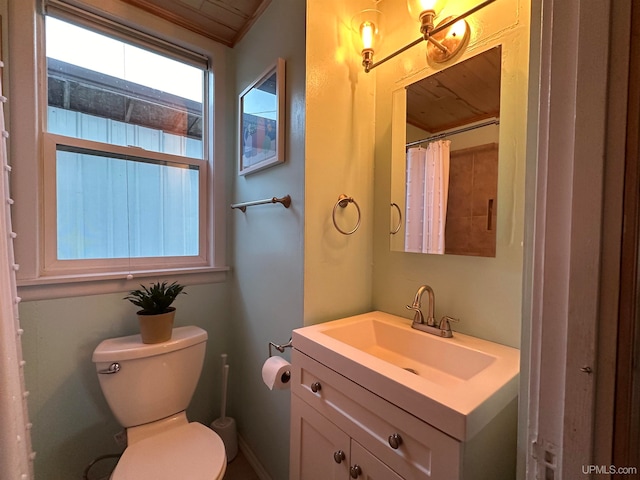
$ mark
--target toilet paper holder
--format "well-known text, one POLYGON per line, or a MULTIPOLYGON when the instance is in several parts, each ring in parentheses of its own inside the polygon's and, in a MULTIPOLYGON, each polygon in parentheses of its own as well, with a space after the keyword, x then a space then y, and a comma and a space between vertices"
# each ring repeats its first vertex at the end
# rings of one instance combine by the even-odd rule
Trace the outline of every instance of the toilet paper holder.
POLYGON ((286 348, 291 348, 293 347, 292 342, 292 338, 290 338, 290 340, 285 344, 277 344, 273 342, 269 342, 269 357, 273 356, 272 351, 272 347, 273 347, 281 353, 285 353, 284 352, 286 348))

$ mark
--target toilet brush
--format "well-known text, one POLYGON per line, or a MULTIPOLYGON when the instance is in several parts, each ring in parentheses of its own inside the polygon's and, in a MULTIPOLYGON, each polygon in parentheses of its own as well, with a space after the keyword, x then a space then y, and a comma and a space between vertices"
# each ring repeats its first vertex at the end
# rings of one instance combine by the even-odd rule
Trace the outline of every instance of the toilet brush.
POLYGON ((222 393, 220 417, 212 422, 211 427, 221 438, 224 444, 227 458, 227 462, 232 461, 237 454, 237 439, 236 424, 234 419, 226 416, 227 388, 228 384, 229 366, 227 363, 227 354, 222 354, 222 393))

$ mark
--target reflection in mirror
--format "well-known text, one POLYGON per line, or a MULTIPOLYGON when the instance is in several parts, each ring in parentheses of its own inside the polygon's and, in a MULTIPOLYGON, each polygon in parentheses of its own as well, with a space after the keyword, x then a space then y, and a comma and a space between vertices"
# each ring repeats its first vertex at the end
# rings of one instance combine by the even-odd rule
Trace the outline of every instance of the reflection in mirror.
POLYGON ((275 133, 277 108, 276 85, 276 74, 275 72, 259 86, 248 91, 243 98, 243 129, 242 133, 243 143, 243 160, 245 165, 250 166, 275 154, 275 133), (256 142, 259 132, 263 140, 262 142, 256 142))
POLYGON ((245 175, 284 162, 284 129, 282 123, 284 111, 284 60, 280 58, 271 68, 242 92, 239 97, 239 129, 238 133, 239 147, 239 175, 245 175))
POLYGON ((394 92, 392 130, 391 249, 406 252, 469 255, 495 257, 496 243, 498 157, 498 144, 500 105, 501 48, 498 46, 394 92))

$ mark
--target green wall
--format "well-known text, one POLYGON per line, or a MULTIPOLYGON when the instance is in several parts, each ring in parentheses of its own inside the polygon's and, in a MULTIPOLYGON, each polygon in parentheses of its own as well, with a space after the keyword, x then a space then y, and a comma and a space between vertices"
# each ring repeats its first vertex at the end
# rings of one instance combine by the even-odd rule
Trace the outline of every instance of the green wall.
POLYGON ((288 479, 289 443, 289 391, 269 391, 262 381, 261 368, 268 355, 268 342, 287 343, 293 329, 303 325, 303 237, 305 202, 304 178, 305 166, 305 2, 300 0, 274 0, 232 52, 235 60, 235 95, 232 101, 279 57, 285 60, 286 76, 285 163, 245 176, 237 176, 237 150, 228 165, 233 202, 239 202, 291 195, 292 205, 288 210, 279 205, 250 206, 244 214, 237 209, 230 213, 230 233, 232 312, 230 326, 232 341, 229 355, 230 371, 230 412, 236 419, 239 433, 273 480, 288 479))
MULTIPOLYGON (((112 438, 121 428, 111 413, 102 394, 91 358, 93 351, 102 339, 138 333, 136 307, 122 299, 124 294, 103 295, 41 301, 22 302, 19 309, 21 325, 24 330, 23 345, 26 384, 30 393, 28 401, 30 419, 33 424, 32 433, 33 447, 36 453, 35 476, 38 480, 57 480, 80 479, 85 467, 99 455, 121 451, 112 438)), ((228 327, 230 323, 228 289, 226 284, 192 286, 186 287, 187 295, 181 295, 174 304, 177 308, 175 326, 197 325, 207 330, 209 337, 203 372, 191 405, 187 412, 190 419, 208 424, 217 416, 220 392, 219 356, 229 343, 228 327)))
MULTIPOLYGON (((390 109, 393 63, 367 75, 363 73, 349 33, 350 12, 368 6, 370 1, 303 0, 274 0, 230 54, 225 105, 228 126, 226 176, 231 203, 291 194, 293 206, 267 205, 249 208, 245 213, 228 210, 228 260, 232 268, 226 283, 188 287, 188 296, 179 297, 177 325, 196 324, 208 330, 210 337, 204 371, 189 414, 190 418, 208 424, 219 414, 220 353, 229 353, 230 374, 228 414, 236 419, 240 436, 273 480, 287 479, 289 456, 289 391, 269 391, 261 381, 261 366, 267 357, 269 341, 285 343, 295 328, 377 308, 406 317, 405 306, 421 283, 430 283, 436 289, 437 313, 463 317, 459 330, 512 345, 519 343, 522 266, 522 196, 525 123, 515 125, 509 155, 517 161, 510 174, 517 192, 510 204, 508 226, 516 236, 503 232, 501 254, 495 259, 472 259, 392 253, 388 250, 388 225, 390 109), (237 95, 279 57, 286 60, 286 163, 246 176, 237 176, 236 124, 237 95), (332 226, 331 211, 341 192, 354 197, 362 209, 362 223, 356 235, 340 235, 332 226)), ((104 338, 135 333, 135 309, 117 294, 22 303, 20 307, 28 389, 38 480, 79 478, 86 464, 97 455, 117 450, 111 436, 120 429, 104 402, 90 357, 93 349, 104 338)), ((509 62, 513 99, 504 111, 514 119, 526 101, 526 58, 528 31, 528 19, 521 13, 515 26, 496 34, 490 41, 514 42, 509 62)), ((407 12, 403 1, 392 0, 389 7, 407 12)), ((522 11, 522 2, 513 0, 522 11)))
MULTIPOLYGON (((424 42, 372 71, 376 80, 375 171, 375 206, 376 224, 374 234, 373 305, 375 309, 410 318, 405 306, 411 302, 418 287, 427 283, 434 289, 436 301, 436 319, 448 315, 461 320, 453 329, 478 337, 515 347, 520 346, 523 268, 525 176, 528 74, 529 9, 527 0, 506 0, 489 6, 473 15, 471 22, 472 34, 468 47, 454 63, 498 45, 502 45, 501 118, 499 140, 498 218, 495 258, 448 255, 432 255, 396 252, 390 251, 390 230, 391 171, 392 92, 448 66, 453 62, 440 65, 426 63, 424 42)), ((415 39, 418 24, 409 17, 404 0, 387 0, 379 7, 385 12, 387 37, 378 59, 415 39)), ((477 3, 471 0, 449 2, 440 14, 441 18, 463 12, 477 3)))
MULTIPOLYGON (((186 287, 189 295, 178 297, 176 325, 197 325, 209 331, 207 354, 201 379, 188 413, 190 419, 208 424, 218 416, 220 404, 220 353, 227 353, 230 370, 228 414, 236 418, 240 435, 273 479, 287 478, 288 469, 289 391, 270 392, 261 381, 261 367, 267 356, 269 341, 287 342, 294 328, 303 325, 303 247, 305 84, 305 3, 298 0, 275 0, 267 9, 241 42, 228 54, 226 98, 217 100, 217 107, 226 110, 227 146, 226 164, 227 196, 237 202, 291 194, 293 206, 286 210, 280 205, 255 207, 244 213, 225 209, 228 227, 227 259, 232 268, 225 283, 186 287), (286 60, 286 163, 246 177, 238 177, 235 142, 237 95, 279 56, 286 60)), ((29 404, 33 443, 36 452, 35 473, 38 480, 81 478, 84 468, 99 455, 119 451, 112 437, 121 429, 113 417, 102 395, 91 359, 92 351, 102 339, 137 333, 135 307, 122 299, 124 293, 24 302, 20 306, 27 387, 30 391, 29 404)))

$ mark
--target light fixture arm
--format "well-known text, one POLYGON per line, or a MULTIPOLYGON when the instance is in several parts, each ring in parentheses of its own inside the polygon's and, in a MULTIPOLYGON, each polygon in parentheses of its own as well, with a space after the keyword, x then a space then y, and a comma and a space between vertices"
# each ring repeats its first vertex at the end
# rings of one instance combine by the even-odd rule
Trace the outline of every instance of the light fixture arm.
POLYGON ((411 48, 425 41, 429 41, 439 49, 444 52, 447 51, 446 47, 432 37, 436 34, 450 27, 460 20, 462 20, 485 7, 496 0, 486 0, 462 14, 432 29, 426 29, 422 28, 423 32, 423 36, 408 44, 376 62, 370 64, 365 66, 365 72, 367 73, 373 69, 411 48))
POLYGON ((448 51, 447 48, 443 45, 437 40, 430 35, 426 37, 425 36, 425 40, 430 42, 440 50, 445 53, 449 52, 448 51))
POLYGON ((490 4, 496 0, 485 0, 485 1, 477 5, 466 12, 458 16, 443 24, 439 25, 430 32, 431 36, 436 34, 443 30, 450 27, 460 20, 464 19, 469 16, 485 7, 490 4))
POLYGON ((372 69, 382 64, 400 54, 416 45, 417 45, 424 41, 424 37, 420 37, 414 41, 380 60, 369 65, 367 69, 365 66, 365 72, 369 72, 372 69))

